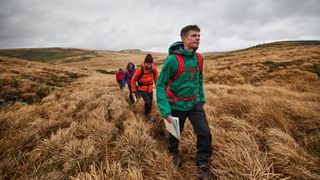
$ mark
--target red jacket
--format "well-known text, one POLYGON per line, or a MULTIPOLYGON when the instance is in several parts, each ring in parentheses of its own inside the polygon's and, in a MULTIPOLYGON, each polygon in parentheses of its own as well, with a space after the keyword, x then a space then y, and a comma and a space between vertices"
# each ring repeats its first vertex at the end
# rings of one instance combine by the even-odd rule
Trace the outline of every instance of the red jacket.
POLYGON ((116 73, 116 81, 118 82, 123 80, 124 72, 122 71, 120 71, 116 73))

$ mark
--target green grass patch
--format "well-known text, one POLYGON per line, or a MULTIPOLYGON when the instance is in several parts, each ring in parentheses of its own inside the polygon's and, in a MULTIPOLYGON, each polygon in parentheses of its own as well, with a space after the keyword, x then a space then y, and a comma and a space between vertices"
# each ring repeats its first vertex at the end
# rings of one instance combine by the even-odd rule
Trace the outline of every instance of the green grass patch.
POLYGON ((77 49, 65 48, 34 48, 30 49, 4 49, 0 50, 0 56, 3 56, 16 58, 29 60, 33 61, 44 62, 50 62, 58 60, 62 60, 68 58, 78 56, 91 55, 95 55, 94 51, 89 51, 77 49))
POLYGON ((320 64, 317 63, 313 64, 313 66, 306 69, 309 71, 313 73, 317 74, 318 77, 320 77, 320 64))

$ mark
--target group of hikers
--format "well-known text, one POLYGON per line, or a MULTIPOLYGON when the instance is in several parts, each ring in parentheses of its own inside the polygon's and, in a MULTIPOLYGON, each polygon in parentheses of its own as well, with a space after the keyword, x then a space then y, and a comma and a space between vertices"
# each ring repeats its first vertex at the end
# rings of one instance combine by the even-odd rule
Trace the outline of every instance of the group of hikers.
POLYGON ((120 68, 116 75, 116 79, 121 90, 127 83, 129 91, 129 96, 130 104, 132 105, 136 103, 138 97, 142 97, 145 103, 145 111, 144 111, 147 122, 150 124, 153 122, 153 118, 151 114, 152 107, 153 93, 153 86, 157 81, 158 77, 158 73, 157 69, 153 64, 153 58, 151 54, 147 54, 141 66, 138 67, 131 62, 127 64, 126 72, 120 68))
MULTIPOLYGON (((206 101, 203 84, 203 59, 201 55, 195 51, 199 48, 200 38, 200 28, 196 25, 189 25, 181 29, 180 35, 182 41, 175 42, 169 48, 169 54, 164 63, 159 76, 157 69, 153 64, 153 58, 151 54, 147 54, 141 66, 137 67, 132 63, 128 63, 126 70, 124 71, 120 68, 116 76, 121 90, 127 84, 129 89, 130 103, 133 104, 137 101, 137 97, 142 97, 145 103, 145 116, 148 123, 154 122, 151 114, 153 95, 153 84, 156 84, 156 93, 157 105, 162 116, 168 123, 172 123, 172 117, 179 117, 180 133, 182 133, 186 119, 189 119, 197 137, 197 151, 196 155, 197 175, 200 179, 216 179, 215 175, 209 169, 212 152, 212 144, 211 146, 212 137, 204 109, 204 106, 206 101)), ((182 162, 179 156, 179 140, 169 133, 168 142, 168 149, 172 157, 173 164, 177 167, 182 167, 182 162)))

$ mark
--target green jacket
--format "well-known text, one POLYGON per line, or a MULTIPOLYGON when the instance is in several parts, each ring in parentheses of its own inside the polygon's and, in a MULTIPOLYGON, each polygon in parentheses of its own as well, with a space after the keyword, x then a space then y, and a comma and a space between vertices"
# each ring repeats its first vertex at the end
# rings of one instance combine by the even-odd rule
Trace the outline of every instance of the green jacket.
POLYGON ((182 42, 174 42, 169 48, 169 55, 166 59, 163 66, 156 85, 156 90, 157 104, 161 113, 164 118, 171 114, 171 109, 176 110, 184 111, 188 111, 192 109, 195 103, 200 102, 198 101, 205 103, 205 98, 203 84, 203 72, 201 71, 194 74, 193 80, 190 80, 193 75, 193 72, 183 72, 176 80, 171 83, 170 89, 175 95, 179 97, 188 98, 193 96, 197 93, 197 97, 193 100, 185 102, 183 101, 178 101, 174 103, 170 104, 169 99, 166 94, 166 87, 171 78, 177 73, 178 69, 178 62, 174 53, 183 55, 185 69, 198 67, 198 62, 197 57, 195 51, 191 52, 187 50, 185 50, 182 42))

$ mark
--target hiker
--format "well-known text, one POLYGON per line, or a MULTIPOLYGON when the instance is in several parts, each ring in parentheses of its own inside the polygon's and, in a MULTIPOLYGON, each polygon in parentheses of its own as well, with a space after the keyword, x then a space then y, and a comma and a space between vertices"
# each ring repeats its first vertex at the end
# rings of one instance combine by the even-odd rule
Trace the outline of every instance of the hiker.
POLYGON ((116 80, 119 85, 121 91, 123 89, 125 85, 124 79, 123 76, 124 78, 124 73, 122 69, 123 68, 119 68, 119 70, 116 74, 116 80))
POLYGON ((131 81, 135 71, 135 65, 133 63, 129 62, 127 65, 127 68, 124 74, 124 79, 128 86, 129 92, 129 101, 132 106, 134 104, 136 100, 133 98, 132 89, 132 85, 131 81))
POLYGON ((147 54, 142 65, 138 67, 132 79, 132 92, 135 100, 138 92, 139 92, 143 99, 145 103, 145 110, 144 114, 148 123, 150 124, 154 121, 151 115, 152 106, 153 94, 153 83, 156 83, 157 81, 158 76, 158 72, 156 68, 153 64, 153 58, 151 54, 147 54), (137 88, 136 83, 137 81, 138 86, 137 88))
MULTIPOLYGON (((203 59, 200 54, 195 53, 199 46, 200 38, 200 28, 196 25, 188 25, 182 29, 180 34, 182 42, 180 41, 173 43, 169 48, 169 55, 165 61, 159 76, 156 86, 156 92, 157 104, 162 115, 169 124, 172 120, 171 117, 178 117, 180 124, 180 132, 182 133, 186 119, 188 117, 197 136, 197 152, 196 156, 197 172, 197 176, 201 179, 214 179, 213 175, 210 171, 209 166, 212 153, 212 147, 211 142, 212 138, 205 112, 203 106, 206 102, 203 84, 203 59)), ((182 162, 179 157, 179 148, 178 150, 179 140, 169 133, 168 142, 168 149, 172 156, 172 162, 178 167, 182 167, 182 162)))

